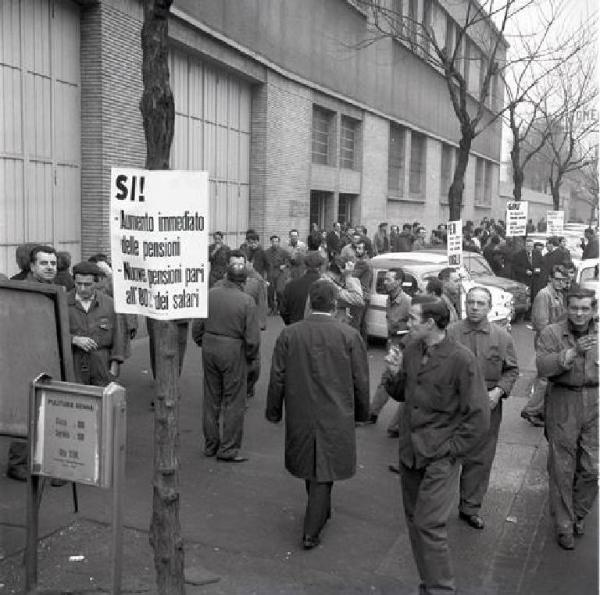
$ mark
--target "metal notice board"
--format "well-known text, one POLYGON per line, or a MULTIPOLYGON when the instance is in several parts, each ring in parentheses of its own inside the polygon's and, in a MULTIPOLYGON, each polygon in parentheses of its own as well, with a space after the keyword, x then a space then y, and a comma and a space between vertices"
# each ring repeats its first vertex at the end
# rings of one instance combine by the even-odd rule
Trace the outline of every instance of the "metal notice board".
POLYGON ((33 383, 32 394, 32 436, 31 447, 32 473, 105 488, 111 487, 113 461, 115 414, 125 402, 125 390, 115 382, 106 387, 99 387, 51 380, 43 378, 33 383))

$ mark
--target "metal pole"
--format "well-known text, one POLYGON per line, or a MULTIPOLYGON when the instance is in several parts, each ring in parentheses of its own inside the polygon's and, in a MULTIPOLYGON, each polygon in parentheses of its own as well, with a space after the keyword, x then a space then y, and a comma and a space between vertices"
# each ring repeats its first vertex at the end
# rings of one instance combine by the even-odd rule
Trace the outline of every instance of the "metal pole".
POLYGON ((112 476, 113 490, 112 515, 111 578, 111 594, 120 595, 121 591, 122 563, 122 494, 124 486, 124 481, 126 446, 125 436, 126 430, 126 409, 124 400, 120 399, 118 403, 113 405, 114 409, 113 456, 113 472, 112 476))

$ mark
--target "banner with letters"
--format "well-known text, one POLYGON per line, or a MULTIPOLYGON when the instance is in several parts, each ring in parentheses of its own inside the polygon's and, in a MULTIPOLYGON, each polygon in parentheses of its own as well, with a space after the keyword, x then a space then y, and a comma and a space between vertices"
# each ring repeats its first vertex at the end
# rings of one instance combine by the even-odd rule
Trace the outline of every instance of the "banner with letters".
POLYGON ((562 235, 564 228, 564 211, 547 211, 547 223, 546 236, 553 236, 562 235))
POLYGON ((506 236, 525 236, 526 234, 528 211, 528 205, 527 201, 509 201, 506 205, 506 236))
POLYGON ((463 241, 462 224, 462 220, 458 220, 454 221, 449 221, 447 225, 447 249, 448 265, 452 267, 458 267, 462 266, 462 247, 463 241))
POLYGON ((139 314, 162 320, 208 317, 207 301, 209 276, 208 245, 209 236, 208 229, 209 202, 208 173, 195 171, 151 170, 124 168, 111 168, 110 222, 115 311, 121 313, 139 314))

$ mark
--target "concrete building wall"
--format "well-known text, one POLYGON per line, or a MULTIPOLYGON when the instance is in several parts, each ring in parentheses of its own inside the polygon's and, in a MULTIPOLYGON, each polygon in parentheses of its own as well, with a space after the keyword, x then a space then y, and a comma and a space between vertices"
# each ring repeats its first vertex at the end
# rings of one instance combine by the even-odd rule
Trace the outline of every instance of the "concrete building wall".
MULTIPOLYGON (((366 17, 344 0, 258 0, 243 2, 236 0, 222 0, 218 2, 198 2, 194 0, 176 0, 175 5, 177 14, 188 17, 207 26, 251 51, 298 76, 398 119, 411 122, 425 131, 455 142, 458 138, 459 128, 449 100, 445 81, 440 74, 403 45, 391 39, 383 39, 357 50, 357 45, 374 36, 369 30, 366 17)), ((474 149, 492 159, 499 159, 499 128, 492 126, 475 140, 474 149)))

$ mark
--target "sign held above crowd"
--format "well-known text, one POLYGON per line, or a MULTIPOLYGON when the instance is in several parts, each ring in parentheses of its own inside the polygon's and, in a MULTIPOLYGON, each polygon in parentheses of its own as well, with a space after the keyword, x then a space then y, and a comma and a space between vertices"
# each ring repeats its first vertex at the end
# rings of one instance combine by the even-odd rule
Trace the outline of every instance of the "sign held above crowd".
POLYGON ((113 168, 111 172, 110 222, 111 232, 111 252, 114 274, 114 295, 115 311, 120 313, 139 314, 162 320, 206 317, 209 273, 208 250, 208 222, 209 206, 208 172, 164 170, 149 170, 113 168))
POLYGON ((506 205, 506 237, 522 236, 526 235, 527 228, 528 204, 526 201, 509 201, 506 205))

